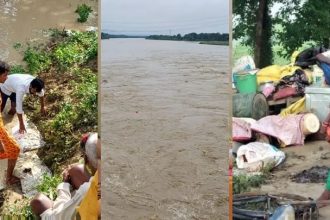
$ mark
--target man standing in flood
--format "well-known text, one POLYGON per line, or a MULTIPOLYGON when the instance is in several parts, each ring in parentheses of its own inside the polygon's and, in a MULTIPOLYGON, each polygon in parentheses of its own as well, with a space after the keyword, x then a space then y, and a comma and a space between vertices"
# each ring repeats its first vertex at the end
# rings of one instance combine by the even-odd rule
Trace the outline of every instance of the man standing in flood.
POLYGON ((26 131, 25 125, 23 119, 23 100, 25 94, 29 94, 38 95, 40 98, 40 102, 41 106, 40 110, 42 115, 45 115, 44 92, 44 82, 40 79, 28 74, 11 74, 5 82, 1 86, 1 98, 2 96, 1 112, 3 112, 8 98, 10 98, 11 102, 11 108, 8 114, 14 115, 16 112, 18 117, 19 123, 19 133, 25 133, 26 131))

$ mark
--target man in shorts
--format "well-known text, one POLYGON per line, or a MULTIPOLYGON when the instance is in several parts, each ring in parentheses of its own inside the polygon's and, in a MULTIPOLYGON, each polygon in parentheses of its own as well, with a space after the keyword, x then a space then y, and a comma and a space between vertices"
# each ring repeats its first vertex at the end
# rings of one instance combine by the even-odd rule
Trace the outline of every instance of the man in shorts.
POLYGON ((18 117, 19 123, 19 132, 22 133, 26 132, 25 125, 23 119, 23 100, 25 94, 29 94, 38 95, 40 98, 41 109, 40 107, 41 114, 45 115, 44 92, 44 82, 40 79, 28 74, 12 74, 8 75, 8 79, 0 86, 1 90, 2 101, 1 108, 1 112, 3 112, 8 98, 12 99, 11 100, 11 108, 8 114, 14 115, 16 112, 18 117))

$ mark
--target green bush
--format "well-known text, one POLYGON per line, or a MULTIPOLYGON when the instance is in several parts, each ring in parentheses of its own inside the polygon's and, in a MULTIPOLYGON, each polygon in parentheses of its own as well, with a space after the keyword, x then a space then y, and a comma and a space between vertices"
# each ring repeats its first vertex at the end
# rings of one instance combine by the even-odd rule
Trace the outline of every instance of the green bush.
POLYGON ((25 73, 26 71, 22 65, 15 65, 11 66, 10 70, 10 74, 19 73, 25 73))
POLYGON ((90 13, 93 11, 90 6, 85 5, 87 4, 81 4, 83 5, 78 5, 76 10, 75 13, 78 13, 79 17, 77 20, 77 21, 82 23, 86 22, 88 18, 90 13))
POLYGON ((36 187, 38 192, 42 193, 49 197, 50 199, 54 201, 56 199, 57 195, 57 189, 56 191, 57 186, 61 183, 62 179, 61 177, 57 175, 53 176, 47 175, 48 174, 44 175, 42 180, 40 184, 36 187))
POLYGON ((41 72, 48 71, 51 65, 51 59, 49 55, 46 51, 41 51, 36 48, 28 47, 24 54, 23 60, 27 63, 29 73, 36 74, 41 72))
POLYGON ((238 175, 233 177, 233 193, 236 194, 237 194, 249 191, 252 188, 259 187, 264 183, 265 183, 266 176, 264 175, 256 175, 252 176, 242 175, 238 175))
MULTIPOLYGON (((77 144, 82 133, 96 131, 97 127, 97 74, 95 66, 97 62, 98 45, 96 32, 71 32, 55 30, 50 30, 51 38, 49 42, 42 47, 36 47, 34 54, 47 54, 47 59, 51 60, 50 72, 38 72, 40 78, 45 79, 46 95, 47 117, 40 119, 39 107, 39 103, 35 97, 28 96, 25 100, 26 115, 36 124, 44 139, 46 146, 39 151, 39 156, 44 160, 42 161, 54 171, 63 163, 74 156, 78 149, 77 144)), ((30 68, 37 66, 31 60, 27 60, 27 67, 30 68)), ((32 46, 28 46, 27 51, 31 50, 32 46)))
POLYGON ((9 206, 3 207, 1 214, 3 218, 0 219, 28 219, 30 220, 35 219, 34 214, 33 216, 32 210, 30 204, 30 199, 26 198, 22 198, 24 199, 17 200, 12 204, 9 206))

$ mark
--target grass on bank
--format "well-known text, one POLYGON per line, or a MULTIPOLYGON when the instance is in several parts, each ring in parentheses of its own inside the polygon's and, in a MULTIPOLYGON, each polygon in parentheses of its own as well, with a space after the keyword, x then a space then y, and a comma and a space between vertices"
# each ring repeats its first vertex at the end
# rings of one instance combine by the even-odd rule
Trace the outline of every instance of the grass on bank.
POLYGON ((89 32, 62 31, 61 30, 50 30, 50 38, 47 43, 40 45, 33 45, 29 43, 19 49, 24 55, 24 65, 18 65, 13 67, 11 72, 30 73, 44 80, 46 93, 45 98, 47 110, 47 117, 42 117, 40 113, 40 104, 37 97, 27 96, 24 103, 25 112, 32 122, 36 124, 46 143, 45 147, 41 148, 38 152, 39 156, 48 167, 53 171, 59 171, 58 168, 79 153, 77 144, 82 134, 86 132, 92 132, 97 130, 97 39, 97 32, 89 32))
POLYGON ((229 44, 229 42, 227 41, 200 41, 199 44, 203 44, 214 45, 219 45, 228 46, 229 44))
MULTIPOLYGON (((50 36, 49 41, 42 45, 28 43, 20 46, 14 45, 16 49, 23 53, 24 64, 12 66, 11 73, 29 73, 43 79, 45 83, 45 95, 47 111, 47 116, 43 117, 40 114, 40 105, 37 97, 27 96, 24 102, 24 106, 26 114, 37 127, 46 143, 44 147, 38 150, 38 154, 40 158, 55 174, 52 176, 44 176, 42 181, 37 187, 38 192, 42 192, 54 200, 56 197, 56 187, 60 183, 62 178, 60 177, 61 167, 69 163, 79 162, 80 158, 80 154, 78 145, 81 135, 86 132, 97 132, 97 57, 98 49, 96 32, 78 32, 53 29, 49 30, 50 36)), ((13 202, 15 203, 1 208, 1 215, 14 217, 17 216, 21 219, 34 219, 29 203, 31 198, 24 198, 13 202)))

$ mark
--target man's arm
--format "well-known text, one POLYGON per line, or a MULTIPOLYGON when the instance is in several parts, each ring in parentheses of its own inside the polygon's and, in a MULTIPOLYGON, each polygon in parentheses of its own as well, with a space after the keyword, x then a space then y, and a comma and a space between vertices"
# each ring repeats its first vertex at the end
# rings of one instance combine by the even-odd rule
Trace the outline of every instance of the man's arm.
POLYGON ((17 113, 18 118, 19 122, 19 133, 23 134, 24 132, 25 134, 26 130, 23 119, 23 114, 21 114, 17 113))
POLYGON ((316 57, 319 62, 323 62, 329 64, 330 64, 330 58, 327 57, 321 53, 317 55, 316 56, 316 57))
POLYGON ((53 204, 53 209, 55 209, 59 206, 64 204, 71 200, 70 183, 66 182, 63 182, 59 184, 57 188, 57 197, 53 204))

